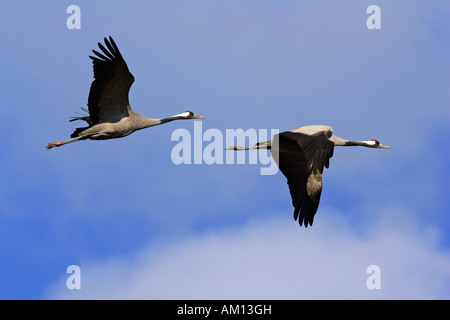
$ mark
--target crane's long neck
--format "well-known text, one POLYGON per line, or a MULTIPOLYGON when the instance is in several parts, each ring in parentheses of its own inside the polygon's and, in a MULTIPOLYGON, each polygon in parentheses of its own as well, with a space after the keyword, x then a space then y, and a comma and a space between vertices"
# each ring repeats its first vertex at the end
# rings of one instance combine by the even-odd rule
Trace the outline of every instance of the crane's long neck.
POLYGON ((138 129, 141 129, 150 127, 162 124, 176 120, 184 119, 186 118, 183 113, 181 114, 175 115, 171 117, 158 119, 150 118, 145 116, 139 115, 137 122, 138 129))
POLYGON ((373 147, 374 145, 373 141, 345 141, 347 142, 343 145, 346 146, 360 146, 369 147, 373 147))
POLYGON ((375 142, 371 140, 363 141, 351 141, 343 139, 333 135, 330 139, 330 140, 334 142, 335 146, 356 146, 373 147, 375 146, 375 142))

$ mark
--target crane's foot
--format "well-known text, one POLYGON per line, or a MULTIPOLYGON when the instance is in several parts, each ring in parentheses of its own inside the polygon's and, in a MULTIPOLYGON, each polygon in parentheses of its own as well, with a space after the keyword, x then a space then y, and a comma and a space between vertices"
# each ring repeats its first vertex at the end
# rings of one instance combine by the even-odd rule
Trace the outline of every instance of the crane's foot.
POLYGON ((57 142, 49 143, 46 147, 47 151, 48 150, 54 147, 58 147, 62 145, 63 144, 59 141, 57 142))

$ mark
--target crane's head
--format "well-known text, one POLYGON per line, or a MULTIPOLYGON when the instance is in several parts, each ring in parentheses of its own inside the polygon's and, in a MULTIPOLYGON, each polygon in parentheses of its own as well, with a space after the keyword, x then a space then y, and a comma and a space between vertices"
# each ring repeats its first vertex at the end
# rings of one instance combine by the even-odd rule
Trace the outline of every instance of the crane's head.
POLYGON ((365 141, 367 145, 367 147, 378 148, 382 148, 391 149, 391 148, 385 145, 381 144, 378 140, 372 139, 371 140, 365 141))
POLYGON ((179 114, 178 116, 182 119, 205 119, 205 117, 198 115, 197 115, 190 111, 186 111, 184 112, 179 114))

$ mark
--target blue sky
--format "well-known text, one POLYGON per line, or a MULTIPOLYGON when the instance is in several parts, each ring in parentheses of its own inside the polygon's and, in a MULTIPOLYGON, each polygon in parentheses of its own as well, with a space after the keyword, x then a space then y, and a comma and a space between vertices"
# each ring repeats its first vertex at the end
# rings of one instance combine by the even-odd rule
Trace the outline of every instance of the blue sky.
POLYGON ((0 299, 150 298, 155 299, 254 299, 389 298, 448 299, 450 290, 449 175, 449 145, 446 136, 449 120, 449 5, 447 1, 254 1, 105 1, 49 2, 18 1, 1 3, 1 97, 4 111, 0 123, 3 146, 0 155, 0 299), (312 228, 299 228, 292 216, 293 209, 285 178, 280 174, 261 177, 258 165, 176 165, 171 162, 172 132, 179 127, 193 132, 194 121, 179 121, 135 133, 127 138, 107 141, 84 141, 48 151, 44 147, 49 142, 66 139, 77 125, 66 121, 85 105, 92 77, 91 52, 105 36, 113 36, 136 79, 129 94, 133 110, 156 119, 189 110, 207 117, 202 123, 203 129, 278 129, 282 131, 313 124, 331 125, 337 136, 352 140, 377 139, 393 149, 337 148, 324 175, 322 200, 312 228), (374 3, 381 8, 381 30, 366 29, 366 8, 374 3), (73 3, 81 8, 81 30, 70 30, 66 28, 67 7, 73 3), (82 289, 68 290, 66 284, 68 265, 80 265, 82 289), (381 268, 381 290, 366 289, 367 267, 373 264, 381 268))

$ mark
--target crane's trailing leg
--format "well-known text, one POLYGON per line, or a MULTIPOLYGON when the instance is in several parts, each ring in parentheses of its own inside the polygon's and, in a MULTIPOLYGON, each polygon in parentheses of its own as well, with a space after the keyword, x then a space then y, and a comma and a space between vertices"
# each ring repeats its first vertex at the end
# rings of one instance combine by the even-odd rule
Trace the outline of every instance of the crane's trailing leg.
POLYGON ((258 143, 256 145, 249 147, 232 146, 225 149, 226 150, 233 150, 237 151, 244 150, 263 149, 271 149, 271 141, 266 141, 268 142, 258 143))
POLYGON ((80 140, 80 137, 75 137, 77 138, 70 139, 62 142, 60 141, 55 142, 51 143, 49 143, 46 147, 47 151, 48 150, 54 147, 59 147, 65 144, 71 143, 80 140))
POLYGON ((48 150, 54 147, 57 147, 61 146, 61 142, 59 141, 57 142, 49 143, 46 147, 47 151, 48 150))

